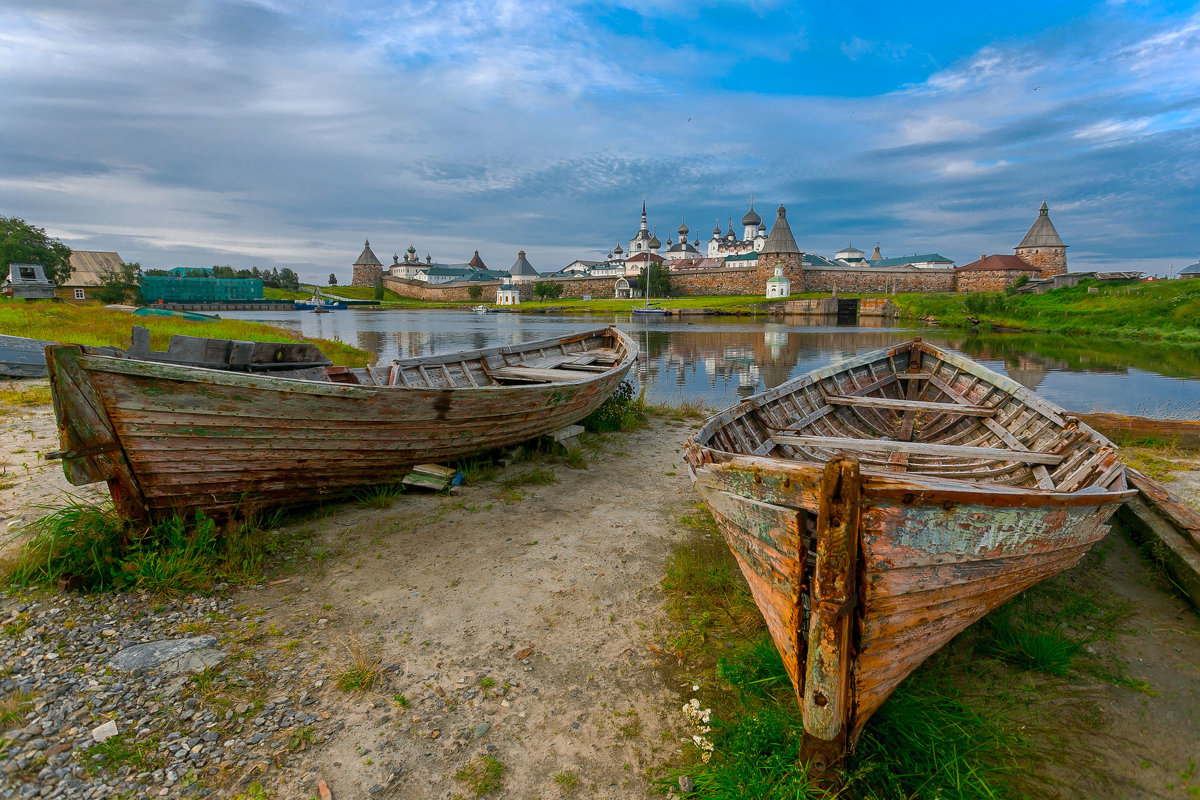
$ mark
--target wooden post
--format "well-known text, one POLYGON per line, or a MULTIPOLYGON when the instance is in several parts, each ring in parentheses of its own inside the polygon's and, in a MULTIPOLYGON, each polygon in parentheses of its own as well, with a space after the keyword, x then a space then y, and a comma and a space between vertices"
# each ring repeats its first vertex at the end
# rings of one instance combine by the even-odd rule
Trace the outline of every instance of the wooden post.
POLYGON ((857 459, 843 456, 831 460, 824 469, 816 531, 817 552, 812 597, 812 612, 809 630, 802 711, 804 730, 800 747, 800 760, 810 763, 815 776, 819 778, 842 757, 846 749, 852 705, 852 659, 853 611, 857 604, 856 583, 860 513, 861 478, 857 459))

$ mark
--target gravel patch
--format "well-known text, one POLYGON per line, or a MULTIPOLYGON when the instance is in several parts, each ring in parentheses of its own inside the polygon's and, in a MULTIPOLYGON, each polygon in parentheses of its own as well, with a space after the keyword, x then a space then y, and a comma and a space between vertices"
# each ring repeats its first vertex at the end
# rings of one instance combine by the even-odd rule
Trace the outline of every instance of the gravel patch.
POLYGON ((249 612, 221 597, 187 597, 170 600, 112 594, 83 596, 39 593, 0 597, 0 800, 19 798, 203 797, 221 795, 257 779, 268 783, 270 775, 311 744, 323 741, 327 730, 337 725, 322 708, 311 674, 326 668, 312 644, 294 640, 284 644, 277 629, 263 629, 257 611, 249 612), (131 646, 153 656, 139 662, 113 660, 119 652, 128 661, 131 646), (190 640, 190 647, 153 645, 165 641, 190 640))

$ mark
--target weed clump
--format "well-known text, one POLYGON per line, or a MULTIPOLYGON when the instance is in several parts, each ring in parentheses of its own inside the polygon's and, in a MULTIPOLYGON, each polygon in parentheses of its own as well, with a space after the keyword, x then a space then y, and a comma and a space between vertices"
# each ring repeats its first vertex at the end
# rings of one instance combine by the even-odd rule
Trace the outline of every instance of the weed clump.
POLYGON ((609 397, 594 411, 581 422, 587 431, 595 433, 636 430, 645 423, 646 416, 643 398, 639 395, 635 395, 633 384, 629 381, 623 381, 609 397))
POLYGON ((466 786, 476 798, 498 790, 503 787, 503 775, 506 769, 505 765, 497 759, 491 756, 481 756, 455 772, 455 779, 466 786))
POLYGON ((382 657, 378 648, 370 646, 358 639, 347 641, 344 647, 346 653, 345 668, 337 675, 336 684, 339 689, 346 692, 368 692, 383 675, 382 657))

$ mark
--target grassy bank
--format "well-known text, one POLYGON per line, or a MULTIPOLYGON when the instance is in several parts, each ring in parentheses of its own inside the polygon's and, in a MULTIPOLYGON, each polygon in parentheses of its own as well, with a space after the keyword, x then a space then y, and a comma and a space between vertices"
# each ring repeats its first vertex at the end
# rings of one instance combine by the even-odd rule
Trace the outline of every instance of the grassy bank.
POLYGON ((78 306, 63 302, 28 302, 21 300, 0 299, 0 329, 7 334, 51 341, 59 341, 98 346, 129 347, 131 328, 137 324, 150 330, 152 349, 166 349, 173 334, 215 338, 284 342, 308 341, 316 345, 335 363, 347 366, 363 366, 375 360, 372 354, 339 341, 304 337, 292 330, 241 320, 221 320, 206 322, 196 322, 174 317, 133 317, 127 313, 95 306, 78 306))
POLYGON ((967 328, 975 324, 1020 330, 1129 339, 1157 340, 1200 345, 1200 281, 1183 280, 1111 285, 1084 279, 1078 286, 1040 294, 1021 294, 1009 296, 1003 293, 901 294, 892 299, 908 316, 936 318, 941 325, 967 328))
MULTIPOLYGON (((320 290, 324 296, 338 298, 354 300, 375 300, 375 290, 370 287, 332 286, 321 286, 320 290)), ((307 300, 314 294, 314 287, 305 284, 298 290, 293 290, 265 287, 263 291, 265 299, 278 300, 307 300)), ((385 289, 381 300, 381 304, 416 305, 427 305, 426 301, 422 301, 404 297, 390 290, 385 289)))

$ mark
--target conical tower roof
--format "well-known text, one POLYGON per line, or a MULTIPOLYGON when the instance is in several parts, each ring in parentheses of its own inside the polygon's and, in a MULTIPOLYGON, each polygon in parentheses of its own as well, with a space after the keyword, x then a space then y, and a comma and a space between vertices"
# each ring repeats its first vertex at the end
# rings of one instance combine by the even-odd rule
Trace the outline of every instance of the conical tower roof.
POLYGON ((776 222, 769 235, 761 252, 766 253, 800 253, 786 218, 786 210, 782 205, 778 208, 776 222))
POLYGON ((479 254, 478 250, 475 250, 472 258, 468 263, 468 265, 477 269, 486 269, 486 266, 479 254))
POLYGON ((354 266, 382 266, 382 264, 373 252, 369 244, 369 240, 365 240, 365 244, 364 249, 354 264, 354 266))
POLYGON ((536 277, 540 274, 535 270, 527 259, 525 250, 519 251, 517 260, 509 270, 510 276, 529 276, 536 277))
POLYGON ((1048 206, 1044 200, 1039 210, 1039 214, 1021 242, 1017 247, 1021 248, 1056 247, 1066 247, 1059 236, 1048 215, 1048 206))

